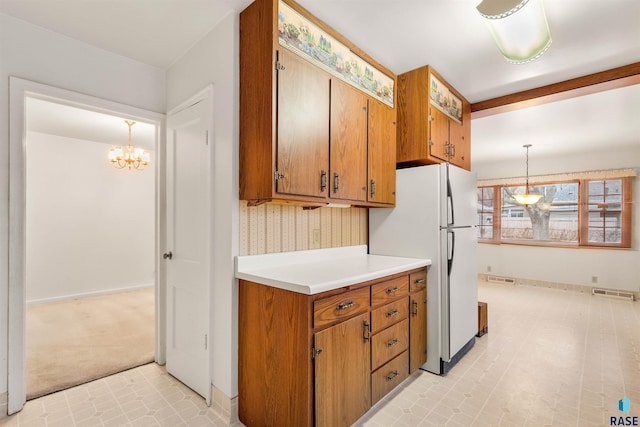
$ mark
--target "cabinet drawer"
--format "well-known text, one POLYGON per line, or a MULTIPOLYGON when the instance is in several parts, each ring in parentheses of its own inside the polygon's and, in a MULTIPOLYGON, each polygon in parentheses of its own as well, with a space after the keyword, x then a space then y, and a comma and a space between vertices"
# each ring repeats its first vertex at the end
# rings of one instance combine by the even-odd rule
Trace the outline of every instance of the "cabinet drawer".
POLYGON ((405 351, 400 355, 386 364, 376 371, 372 373, 371 381, 372 399, 372 405, 378 402, 378 401, 408 377, 408 352, 405 351))
POLYGON ((320 327, 329 324, 338 320, 345 319, 368 310, 370 298, 368 286, 360 289, 354 290, 349 292, 320 299, 314 302, 314 327, 320 327))
POLYGON ((408 315, 408 303, 406 298, 403 298, 390 303, 372 311, 371 317, 372 327, 372 333, 376 333, 397 322, 403 319, 406 319, 408 315))
POLYGON ((398 298, 408 295, 408 288, 409 276, 407 275, 376 284, 371 286, 371 299, 372 306, 376 306, 382 304, 393 301, 398 298))
POLYGON ((424 269, 423 271, 417 272, 410 274, 409 282, 410 284, 410 292, 412 292, 426 288, 427 282, 427 273, 424 269))
POLYGON ((372 348, 371 351, 372 370, 376 369, 408 348, 408 320, 406 319, 372 336, 371 341, 372 348))

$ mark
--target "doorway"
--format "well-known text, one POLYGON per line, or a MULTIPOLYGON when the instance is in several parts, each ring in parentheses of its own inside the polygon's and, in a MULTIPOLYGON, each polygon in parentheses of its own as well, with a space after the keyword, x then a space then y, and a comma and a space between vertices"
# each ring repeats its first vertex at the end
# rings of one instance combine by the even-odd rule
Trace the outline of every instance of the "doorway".
MULTIPOLYGON (((111 147, 127 145, 127 124, 125 118, 27 96, 25 130, 26 176, 25 247, 26 329, 26 399, 31 399, 154 361, 154 215, 155 179, 153 167, 116 168, 106 158, 111 147)), ((132 146, 146 151, 155 164, 155 125, 136 122, 132 127, 132 146)))
MULTIPOLYGON (((156 308, 153 323, 155 327, 154 359, 164 365, 164 324, 163 317, 164 297, 161 266, 158 261, 159 246, 163 237, 161 219, 163 182, 159 178, 162 172, 162 158, 164 115, 16 78, 10 77, 10 176, 10 207, 9 312, 8 385, 8 414, 19 411, 26 400, 26 345, 27 341, 25 321, 28 301, 37 307, 42 302, 60 302, 72 295, 76 301, 86 301, 92 298, 109 294, 119 290, 136 291, 149 288, 156 308), (146 284, 126 283, 120 287, 97 285, 107 275, 96 272, 89 288, 82 291, 70 285, 73 280, 67 280, 60 286, 45 286, 45 290, 39 289, 40 297, 34 296, 26 285, 39 273, 29 272, 30 238, 28 226, 31 220, 28 215, 29 199, 29 172, 27 165, 33 154, 27 141, 29 133, 28 102, 44 101, 93 113, 132 120, 152 128, 151 144, 156 153, 146 171, 152 174, 151 218, 145 220, 151 224, 151 261, 146 263, 149 280, 146 284)), ((55 157, 66 151, 73 151, 58 145, 53 157, 45 156, 53 166, 51 170, 62 175, 65 169, 76 167, 76 163, 64 161, 69 157, 55 157)), ((85 243, 85 254, 69 256, 71 262, 83 267, 87 260, 87 254, 91 249, 100 255, 106 244, 92 246, 85 243)), ((57 237, 51 239, 57 246, 56 251, 63 254, 72 247, 70 239, 57 237)), ((80 151, 102 145, 106 151, 100 161, 108 164, 107 154, 108 146, 103 143, 84 143, 74 147, 80 151)), ((103 273, 108 270, 124 270, 121 262, 103 260, 103 273)), ((122 122, 124 137, 115 138, 110 143, 125 146, 127 141, 126 124, 122 122)), ((122 239, 128 234, 122 226, 120 231, 109 233, 113 239, 122 239)), ((87 216, 79 215, 67 227, 78 225, 87 220, 87 216)), ((78 199, 91 197, 91 190, 74 194, 78 199)), ((65 142, 78 143, 77 138, 68 138, 65 142)), ((108 211, 111 204, 107 203, 101 208, 108 211)), ((48 213, 34 210, 37 216, 48 213)), ((53 145, 44 143, 45 148, 51 149, 53 145)), ((78 279, 71 273, 67 279, 78 279)), ((52 253, 50 248, 43 258, 52 253)), ((108 199, 107 195, 101 194, 102 199, 108 199)), ((52 261, 49 267, 55 269, 52 261)), ((76 277, 83 274, 76 272, 76 277)))

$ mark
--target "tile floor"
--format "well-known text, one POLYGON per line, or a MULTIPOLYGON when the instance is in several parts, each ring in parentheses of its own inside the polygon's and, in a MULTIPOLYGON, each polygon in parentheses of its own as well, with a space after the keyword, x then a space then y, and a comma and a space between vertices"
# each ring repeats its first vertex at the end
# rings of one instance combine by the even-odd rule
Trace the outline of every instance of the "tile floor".
MULTIPOLYGON (((608 426, 610 416, 628 415, 618 412, 617 401, 626 395, 631 401, 630 415, 640 415, 640 302, 631 302, 593 296, 579 292, 537 287, 505 285, 480 282, 480 299, 489 303, 489 333, 476 341, 474 348, 447 376, 441 377, 420 371, 414 374, 358 421, 357 425, 369 427, 390 426, 399 427, 432 426, 569 426, 573 427, 608 426)), ((28 402, 22 412, 0 422, 0 426, 218 426, 225 424, 195 394, 167 374, 162 367, 152 364, 28 402)))

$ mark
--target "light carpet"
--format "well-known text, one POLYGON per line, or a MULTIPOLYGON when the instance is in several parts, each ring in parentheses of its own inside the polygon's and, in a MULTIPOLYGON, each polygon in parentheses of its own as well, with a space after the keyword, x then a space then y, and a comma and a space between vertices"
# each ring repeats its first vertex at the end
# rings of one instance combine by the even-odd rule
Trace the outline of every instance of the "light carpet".
POLYGON ((26 315, 26 354, 27 400, 100 378, 154 361, 155 333, 154 319, 155 313, 153 288, 53 303, 29 306, 26 315))

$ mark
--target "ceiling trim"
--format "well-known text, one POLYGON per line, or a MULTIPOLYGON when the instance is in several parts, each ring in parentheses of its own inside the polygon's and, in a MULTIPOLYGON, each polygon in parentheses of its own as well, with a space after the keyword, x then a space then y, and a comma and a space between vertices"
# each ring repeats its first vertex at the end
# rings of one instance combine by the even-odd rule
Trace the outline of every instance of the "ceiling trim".
POLYGON ((617 88, 629 86, 640 83, 640 61, 631 64, 541 87, 478 102, 471 104, 472 119, 484 117, 557 101, 617 88))

